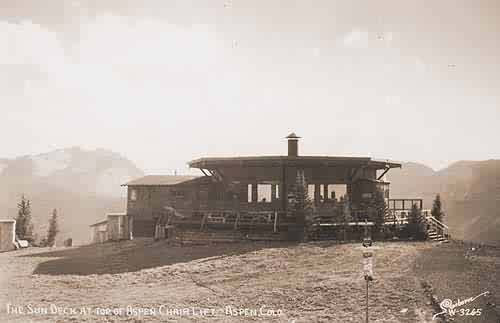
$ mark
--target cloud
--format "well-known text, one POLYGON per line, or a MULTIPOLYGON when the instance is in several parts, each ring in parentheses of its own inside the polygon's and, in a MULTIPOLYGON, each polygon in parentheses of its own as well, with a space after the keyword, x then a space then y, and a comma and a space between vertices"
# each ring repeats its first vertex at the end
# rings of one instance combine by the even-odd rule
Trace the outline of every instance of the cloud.
POLYGON ((231 73, 223 68, 230 60, 225 42, 207 26, 194 26, 190 28, 183 28, 165 21, 148 18, 136 19, 112 15, 102 15, 82 23, 80 30, 80 41, 66 48, 56 34, 41 26, 28 22, 18 24, 0 23, 0 68, 9 73, 2 73, 5 83, 10 83, 14 79, 19 79, 19 90, 15 97, 10 97, 17 108, 25 108, 27 101, 49 110, 66 105, 75 108, 88 108, 101 111, 122 103, 122 109, 131 108, 140 101, 161 106, 167 102, 179 107, 186 103, 203 98, 217 99, 224 86, 215 86, 216 83, 230 87, 235 87, 235 79, 229 80, 231 73), (44 77, 34 77, 30 71, 35 71, 44 77))
POLYGON ((385 96, 385 103, 388 105, 393 105, 397 106, 401 104, 401 100, 400 96, 396 95, 387 95, 389 96, 385 96))
POLYGON ((209 26, 181 27, 160 19, 123 17, 114 15, 101 15, 80 25, 80 41, 67 45, 60 39, 60 35, 51 31, 46 27, 29 22, 15 23, 0 23, 0 109, 7 114, 7 119, 0 120, 1 133, 23 133, 16 142, 16 146, 24 146, 24 151, 45 151, 51 142, 61 147, 84 143, 92 147, 115 147, 119 150, 123 140, 119 134, 130 128, 147 125, 145 129, 128 141, 134 144, 158 139, 175 132, 175 125, 202 118, 195 110, 202 108, 207 111, 215 107, 230 107, 240 92, 240 77, 232 59, 230 44, 209 26))
POLYGON ((345 47, 350 48, 367 48, 370 44, 370 40, 375 40, 379 42, 378 44, 382 43, 388 46, 392 44, 394 38, 394 34, 392 31, 384 32, 371 32, 356 28, 343 35, 340 39, 340 44, 345 47))
POLYGON ((353 29, 353 30, 349 32, 342 37, 342 43, 345 47, 352 48, 364 48, 368 47, 369 41, 369 32, 363 30, 357 29, 353 29))

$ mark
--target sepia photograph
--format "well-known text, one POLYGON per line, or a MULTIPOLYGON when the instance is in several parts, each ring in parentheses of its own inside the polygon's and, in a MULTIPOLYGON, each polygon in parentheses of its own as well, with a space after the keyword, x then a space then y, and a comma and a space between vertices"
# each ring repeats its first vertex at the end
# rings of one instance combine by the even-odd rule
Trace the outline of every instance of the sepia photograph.
POLYGON ((49 0, 0 0, 0 323, 150 322, 389 323, 500 323, 500 0, 49 0))

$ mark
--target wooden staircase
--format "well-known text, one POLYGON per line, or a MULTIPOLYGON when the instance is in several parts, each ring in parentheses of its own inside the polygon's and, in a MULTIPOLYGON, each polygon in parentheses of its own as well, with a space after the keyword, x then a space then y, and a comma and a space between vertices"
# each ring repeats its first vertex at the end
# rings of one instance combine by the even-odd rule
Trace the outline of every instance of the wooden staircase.
POLYGON ((449 242, 448 238, 443 235, 444 234, 439 234, 436 230, 430 229, 428 231, 428 239, 432 241, 443 243, 445 243, 449 242))
POLYGON ((449 227, 432 216, 429 216, 425 218, 428 225, 428 229, 427 231, 428 235, 428 239, 436 242, 445 243, 449 242, 450 235, 449 234, 449 227))

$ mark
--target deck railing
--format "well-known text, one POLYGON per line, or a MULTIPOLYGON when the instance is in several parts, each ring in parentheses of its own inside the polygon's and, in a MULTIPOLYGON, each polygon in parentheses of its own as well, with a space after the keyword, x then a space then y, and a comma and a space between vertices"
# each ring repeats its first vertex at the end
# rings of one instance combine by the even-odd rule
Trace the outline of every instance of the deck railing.
POLYGON ((435 230, 438 234, 443 236, 447 238, 449 237, 449 227, 445 224, 438 220, 434 217, 432 215, 427 217, 426 218, 427 223, 431 229, 435 230))
POLYGON ((172 220, 172 224, 177 224, 186 226, 197 227, 197 226, 202 230, 208 227, 226 227, 235 229, 264 227, 272 229, 273 232, 277 232, 280 225, 286 225, 294 222, 294 218, 290 217, 288 213, 281 211, 245 211, 223 210, 206 210, 201 212, 198 211, 189 217, 176 218, 172 220))

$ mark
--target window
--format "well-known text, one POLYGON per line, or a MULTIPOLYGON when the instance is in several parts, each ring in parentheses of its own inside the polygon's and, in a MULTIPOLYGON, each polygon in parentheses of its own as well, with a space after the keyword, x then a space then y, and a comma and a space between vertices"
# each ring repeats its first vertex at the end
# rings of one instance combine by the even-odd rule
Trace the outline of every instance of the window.
POLYGON ((130 192, 130 201, 136 201, 137 199, 137 191, 136 189, 132 189, 130 192))
POLYGON ((173 196, 177 198, 184 198, 185 196, 185 192, 181 190, 173 190, 171 191, 173 196))
POLYGON ((307 187, 307 191, 309 198, 314 199, 315 197, 315 185, 313 184, 308 184, 307 187))
POLYGON ((248 192, 247 199, 248 199, 247 202, 250 203, 252 202, 252 184, 248 184, 247 189, 247 194, 248 192))
POLYGON ((347 193, 347 185, 345 184, 332 184, 328 185, 329 198, 333 200, 336 199, 338 202, 341 198, 345 198, 345 197, 347 193))
POLYGON ((368 199, 372 198, 372 193, 363 193, 362 196, 363 199, 368 199))
POLYGON ((319 187, 319 198, 322 203, 324 200, 324 184, 320 184, 319 187))
POLYGON ((258 184, 257 187, 257 192, 258 202, 264 202, 262 203, 271 202, 271 196, 272 198, 271 191, 271 184, 258 184))

